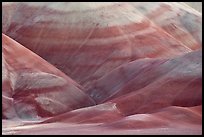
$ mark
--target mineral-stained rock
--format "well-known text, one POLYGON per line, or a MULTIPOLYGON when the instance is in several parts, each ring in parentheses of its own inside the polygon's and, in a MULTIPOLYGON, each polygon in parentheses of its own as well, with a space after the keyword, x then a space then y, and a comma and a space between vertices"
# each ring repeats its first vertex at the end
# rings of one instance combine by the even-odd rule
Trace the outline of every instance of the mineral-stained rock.
MULTIPOLYGON (((130 101, 125 96, 127 93, 134 92, 129 96, 131 101, 135 102, 135 105, 132 105, 135 109, 137 105, 141 107, 142 100, 145 105, 152 99, 156 99, 155 100, 158 104, 162 105, 162 100, 161 103, 159 98, 167 97, 163 101, 170 105, 188 105, 192 106, 201 104, 202 100, 202 50, 196 51, 171 59, 142 59, 131 62, 121 66, 112 71, 93 83, 86 91, 97 103, 102 103, 111 99, 121 96, 121 98, 118 98, 119 102, 124 100, 123 105, 127 104, 127 107, 123 107, 129 109, 133 112, 133 108, 129 105, 130 101), (144 101, 149 98, 149 101, 144 101), (174 103, 171 101, 175 100, 174 103), (182 96, 182 98, 179 97, 182 96)), ((151 107, 151 105, 147 105, 150 109, 155 109, 155 107, 151 107)))
POLYGON ((181 3, 157 2, 140 3, 118 2, 111 3, 73 2, 15 2, 9 3, 3 2, 2 41, 2 134, 48 134, 52 135, 59 134, 132 134, 202 134, 202 14, 181 3))
MULTIPOLYGON (((197 49, 199 48, 198 44, 185 45, 178 39, 176 39, 158 26, 140 12, 139 8, 135 8, 133 4, 127 3, 56 3, 58 4, 52 3, 22 3, 4 4, 3 9, 3 32, 37 54, 81 84, 86 85, 99 78, 108 72, 125 63, 141 58, 150 57, 150 58, 165 57, 170 57, 189 52, 193 49, 197 49)), ((193 37, 181 37, 186 39, 195 41, 193 37)), ((196 28, 202 25, 200 24, 192 31, 201 32, 196 28)), ((184 25, 182 24, 173 30, 178 30, 184 25)), ((161 6, 162 8, 168 10, 168 6, 161 6)), ((160 22, 160 16, 155 21, 160 22)), ((178 23, 182 22, 179 20, 174 20, 178 23)), ((171 33, 175 32, 169 27, 171 33)), ((189 19, 194 21, 194 16, 189 19)), ((186 35, 190 35, 189 32, 185 32, 186 35)), ((149 4, 152 5, 161 5, 159 4, 149 4)), ((161 22, 165 24, 165 20, 161 22)), ((149 9, 154 9, 153 7, 149 9)), ((156 12, 155 15, 157 17, 156 12)))
POLYGON ((153 113, 137 114, 126 117, 119 118, 115 121, 111 121, 111 118, 116 117, 116 113, 111 113, 114 115, 105 115, 93 116, 92 119, 98 119, 99 123, 91 121, 89 115, 85 116, 89 119, 82 118, 82 114, 88 113, 85 107, 78 114, 76 113, 76 117, 75 122, 70 122, 69 119, 71 112, 63 114, 65 116, 61 117, 59 116, 51 121, 46 121, 40 124, 32 124, 28 125, 24 123, 17 121, 15 123, 11 121, 3 121, 3 125, 10 124, 12 131, 11 131, 3 127, 4 134, 17 134, 28 135, 26 134, 35 135, 68 135, 66 134, 73 135, 71 134, 78 135, 85 135, 90 134, 95 135, 100 134, 105 135, 112 134, 129 135, 127 134, 134 135, 143 134, 162 135, 166 134, 181 135, 187 134, 191 135, 202 134, 202 127, 200 126, 202 122, 202 106, 188 107, 180 107, 172 106, 153 113), (106 119, 106 122, 104 123, 100 119, 106 119), (79 116, 82 112, 81 119, 79 116), (78 124, 75 123, 78 122, 78 124))
MULTIPOLYGON (((2 43, 4 63, 8 67, 3 67, 3 92, 2 90, 3 105, 8 107, 8 101, 10 105, 13 104, 16 111, 19 117, 24 118, 32 117, 32 118, 52 116, 60 113, 87 106, 94 105, 94 101, 87 95, 83 91, 83 87, 82 87, 64 74, 53 66, 32 52, 13 40, 6 36, 7 35, 2 34, 2 43), (9 88, 10 86, 10 94, 7 93, 9 88), (5 78, 7 73, 7 79, 5 78)), ((7 113, 5 111, 5 117, 7 117, 7 113)))
MULTIPOLYGON (((164 66, 167 70, 175 64, 177 64, 177 66, 173 68, 168 72, 158 77, 151 82, 149 84, 138 90, 134 90, 134 88, 137 88, 137 83, 135 86, 131 84, 129 90, 126 86, 127 91, 135 91, 128 94, 125 94, 123 90, 123 95, 119 97, 114 99, 110 102, 116 103, 117 108, 126 115, 129 115, 137 113, 150 113, 162 108, 170 106, 174 106, 191 107, 195 106, 202 105, 202 67, 201 63, 202 55, 201 51, 197 51, 188 54, 182 57, 168 61, 162 65, 157 68, 161 73, 164 66)), ((144 78, 149 76, 143 75, 144 78)), ((153 76, 156 72, 152 72, 153 76)), ((151 70, 154 71, 154 69, 151 70)))
POLYGON ((168 33, 173 37, 191 49, 197 49, 202 46, 202 14, 194 9, 191 8, 185 4, 164 2, 160 2, 156 4, 150 2, 145 4, 135 2, 137 3, 134 3, 135 8, 139 10, 139 11, 153 22, 164 30, 168 33))

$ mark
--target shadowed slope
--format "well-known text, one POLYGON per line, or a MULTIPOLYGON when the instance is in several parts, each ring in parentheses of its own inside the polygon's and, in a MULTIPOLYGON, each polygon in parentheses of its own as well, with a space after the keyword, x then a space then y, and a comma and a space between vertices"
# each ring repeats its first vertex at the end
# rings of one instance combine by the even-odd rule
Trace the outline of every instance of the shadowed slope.
MULTIPOLYGON (((201 103, 202 87, 202 54, 201 50, 198 50, 175 58, 169 59, 143 59, 131 62, 119 67, 114 70, 93 83, 86 91, 97 103, 102 103, 111 99, 121 96, 123 96, 117 100, 124 105, 130 103, 125 95, 128 93, 133 92, 130 96, 130 98, 138 98, 136 99, 130 99, 130 101, 134 101, 139 107, 142 100, 149 98, 156 99, 156 97, 162 98, 163 94, 167 98, 168 98, 172 101, 175 99, 174 103, 168 105, 184 104, 188 105, 193 105, 188 99, 195 103, 197 101, 201 103), (184 102, 179 101, 183 99, 184 102), (194 97, 194 101, 192 100, 194 97), (182 98, 179 97, 182 96, 182 98)), ((130 106, 124 107, 133 111, 130 104, 130 106)), ((161 103, 164 101, 170 102, 166 101, 169 99, 164 99, 161 103)), ((133 108, 137 108, 134 104, 133 108)), ((151 106, 146 105, 151 108, 151 106)))
MULTIPOLYGON (((89 106, 94 104, 93 100, 83 93, 83 88, 71 79, 57 69, 29 50, 25 48, 21 45, 8 37, 6 35, 2 34, 3 57, 7 65, 7 69, 6 67, 3 68, 3 72, 7 73, 7 79, 5 78, 3 79, 3 83, 9 82, 9 84, 3 84, 3 94, 9 98, 13 98, 14 107, 19 116, 23 118, 33 117, 33 118, 50 116, 82 107, 89 106), (10 87, 9 95, 7 92, 8 87, 10 87)), ((7 105, 5 97, 5 102, 3 99, 3 104, 7 105)))

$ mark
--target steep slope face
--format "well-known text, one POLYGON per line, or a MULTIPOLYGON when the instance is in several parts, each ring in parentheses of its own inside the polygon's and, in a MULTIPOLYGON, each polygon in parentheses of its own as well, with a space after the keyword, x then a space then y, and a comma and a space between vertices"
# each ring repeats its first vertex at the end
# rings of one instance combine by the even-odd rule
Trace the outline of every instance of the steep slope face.
MULTIPOLYGON (((103 131, 108 134, 119 134, 121 129, 127 134, 143 134, 147 133, 151 134, 200 134, 201 130, 202 108, 202 54, 201 49, 172 59, 143 59, 126 64, 116 69, 99 80, 98 85, 102 84, 101 88, 98 88, 98 90, 92 89, 89 91, 93 91, 100 96, 108 98, 106 102, 100 101, 93 97, 98 102, 102 104, 76 110, 56 116, 42 122, 41 124, 64 123, 71 124, 78 127, 85 134, 103 134, 103 131), (139 74, 127 75, 132 72, 130 71, 135 69, 135 72, 142 72, 139 74), (139 83, 137 77, 143 78, 145 83, 139 83), (114 82, 118 84, 118 90, 114 86, 114 82), (132 80, 130 76, 134 77, 132 80), (165 133, 163 131, 165 128, 165 133), (103 90, 100 89, 107 89, 103 90)), ((72 126, 67 125, 69 130, 72 126)), ((61 132, 63 135, 63 128, 61 128, 61 132)), ((33 131, 32 129, 23 132, 33 131)), ((46 133, 46 128, 42 133, 46 133)), ((34 130, 38 131, 38 127, 34 130)))
POLYGON ((143 134, 202 134, 202 30, 202 14, 177 3, 167 3, 163 2, 153 3, 95 3, 53 2, 29 3, 24 2, 18 3, 13 3, 3 3, 3 15, 2 30, 6 35, 2 34, 2 120, 2 134, 35 134, 40 135, 45 134, 54 135, 61 134, 65 135, 70 134, 143 134))
MULTIPOLYGON (((164 95, 171 100, 175 99, 175 95, 177 95, 179 103, 179 96, 182 95, 182 99, 187 100, 181 104, 189 104, 188 99, 195 97, 194 101, 201 103, 202 87, 202 51, 198 50, 175 58, 169 59, 142 59, 131 62, 121 66, 104 76, 100 79, 96 81, 88 88, 87 87, 86 93, 90 95, 97 103, 102 103, 111 99, 121 96, 120 101, 124 100, 123 105, 130 103, 124 95, 131 92, 137 96, 141 96, 142 97, 135 97, 139 99, 137 104, 140 106, 140 102, 145 99, 150 98, 154 96, 162 97, 164 95), (152 95, 147 95, 147 93, 150 94, 152 95)), ((129 106, 125 107, 132 111, 133 109, 129 106)), ((168 104, 169 103, 166 99, 168 105, 176 105, 174 104, 168 104)), ((133 101, 136 101, 136 99, 129 99, 133 101)), ((152 105, 146 105, 151 108, 152 105)), ((136 109, 135 105, 132 106, 136 109)), ((132 94, 130 96, 134 98, 132 94)))
POLYGON ((2 56, 2 117, 5 118, 11 118, 16 117, 16 114, 13 107, 12 91, 10 84, 9 75, 9 73, 7 68, 8 64, 5 61, 3 54, 2 56))
MULTIPOLYGON (((3 82, 2 96, 3 102, 2 101, 3 109, 7 109, 8 107, 13 106, 19 117, 24 118, 32 118, 52 116, 63 112, 68 111, 82 107, 90 106, 94 104, 93 100, 85 94, 83 92, 83 88, 75 82, 60 71, 32 52, 13 40, 6 36, 7 35, 2 34, 3 62, 3 82)), ((5 117, 9 118, 9 114, 5 111, 3 111, 5 117)))
POLYGON ((141 3, 134 3, 135 8, 137 9, 144 15, 172 36, 179 41, 191 49, 195 50, 196 49, 200 48, 202 45, 202 14, 188 6, 183 3, 179 3, 171 2, 172 3, 167 2, 163 2, 153 3, 150 2, 145 4, 141 3))
POLYGON ((188 47, 175 39, 168 34, 149 20, 143 15, 133 6, 129 3, 80 3, 21 3, 3 4, 3 32, 40 56, 69 76, 84 86, 99 78, 108 72, 121 65, 140 58, 151 57, 149 58, 166 57, 170 57, 189 52, 192 50, 188 47))
POLYGON ((161 65, 160 68, 164 67, 167 69, 173 65, 177 64, 177 66, 171 69, 171 71, 160 77, 140 90, 135 91, 125 95, 114 99, 110 102, 117 103, 117 108, 126 115, 129 115, 137 113, 150 113, 162 108, 170 106, 174 106, 191 107, 195 106, 202 105, 202 60, 202 51, 196 51, 185 55, 185 56, 168 61, 168 63, 161 65))
MULTIPOLYGON (((68 129, 76 127, 84 133, 94 134, 98 134, 97 131, 101 132, 105 130, 108 134, 115 133, 119 133, 119 130, 124 129, 126 134, 132 133, 128 130, 136 129, 133 133, 140 133, 144 134, 145 131, 151 129, 155 129, 155 131, 151 131, 152 134, 163 134, 162 129, 166 129, 166 134, 179 133, 187 134, 187 130, 188 130, 195 134, 199 134, 202 116, 202 75, 201 64, 202 54, 200 50, 172 59, 165 59, 165 64, 163 59, 148 59, 150 60, 143 59, 133 62, 133 64, 129 63, 123 66, 124 70, 123 73, 127 72, 131 72, 129 66, 133 67, 134 70, 140 69, 141 63, 143 60, 147 66, 150 65, 146 62, 164 62, 157 67, 149 69, 152 75, 160 75, 156 78, 151 78, 151 76, 141 71, 143 78, 147 77, 146 80, 151 79, 150 82, 146 81, 147 85, 143 88, 136 90, 135 88, 141 84, 125 84, 133 87, 129 88, 121 88, 122 95, 112 97, 113 99, 101 104, 79 109, 56 116, 50 118, 42 122, 38 125, 45 124, 50 124, 56 129, 61 131, 61 135, 66 128, 68 129), (61 129, 56 128, 57 125, 62 125, 61 129), (165 72, 165 74, 161 74, 161 72, 165 72)), ((38 131, 45 134, 50 128, 42 130, 44 131, 40 131, 37 125, 35 129, 24 130, 22 126, 22 133, 38 131)), ((116 80, 120 80, 120 78, 112 79, 107 78, 109 86, 114 84, 111 83, 116 80)), ((117 69, 106 76, 110 76, 109 77, 117 71, 117 69)), ((107 94, 102 90, 100 94, 107 94)), ((126 80, 124 76, 121 80, 126 80)), ((66 133, 71 133, 73 132, 67 131, 66 133)), ((106 85, 102 86, 106 88, 106 85)))

